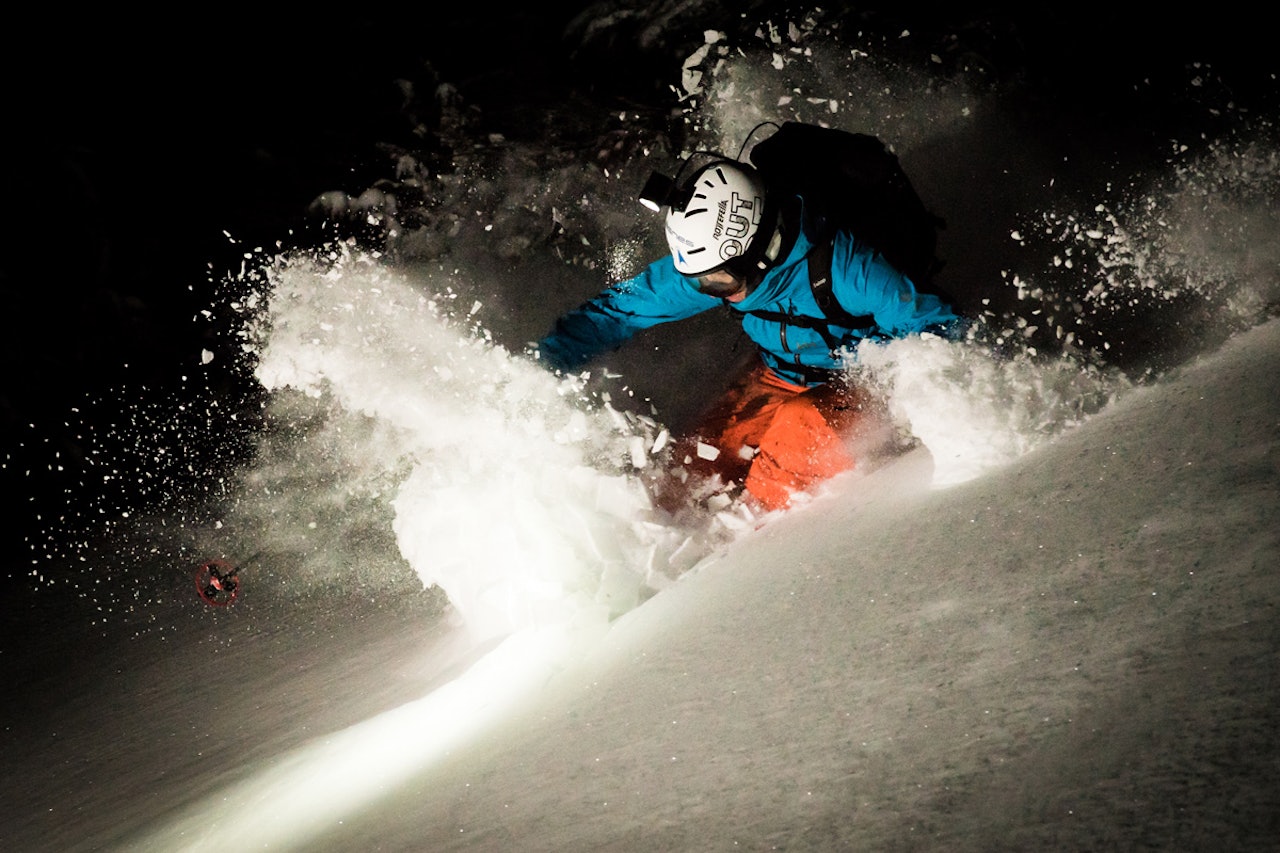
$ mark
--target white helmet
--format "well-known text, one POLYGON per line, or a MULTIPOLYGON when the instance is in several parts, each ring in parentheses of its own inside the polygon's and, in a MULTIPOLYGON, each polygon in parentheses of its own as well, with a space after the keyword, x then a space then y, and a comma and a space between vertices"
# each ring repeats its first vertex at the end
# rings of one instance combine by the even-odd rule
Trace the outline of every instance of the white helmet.
POLYGON ((728 262, 747 254, 759 233, 764 214, 765 195, 763 182, 752 167, 722 159, 698 170, 687 185, 688 201, 682 206, 671 205, 666 217, 666 236, 677 270, 682 274, 696 277, 713 271, 728 262))

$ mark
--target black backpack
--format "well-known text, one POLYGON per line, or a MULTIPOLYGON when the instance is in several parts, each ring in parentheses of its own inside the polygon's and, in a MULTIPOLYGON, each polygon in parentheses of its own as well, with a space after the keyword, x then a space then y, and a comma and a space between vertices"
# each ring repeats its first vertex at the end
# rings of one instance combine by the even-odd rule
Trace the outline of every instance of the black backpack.
MULTIPOLYGON (((807 257, 811 287, 822 318, 762 311, 750 313, 785 324, 802 326, 816 330, 835 352, 843 344, 842 336, 829 326, 862 330, 869 336, 876 335, 874 316, 852 316, 834 297, 831 281, 832 243, 838 230, 847 230, 876 250, 915 284, 918 291, 931 291, 947 298, 932 282, 942 263, 936 253, 938 232, 945 222, 927 209, 912 186, 896 157, 874 136, 788 121, 751 151, 750 160, 759 171, 771 196, 782 198, 799 195, 805 200, 805 210, 819 232, 807 257)), ((798 355, 795 368, 814 381, 825 381, 829 371, 801 366, 798 355)))
POLYGON ((799 194, 820 231, 819 246, 830 241, 837 230, 847 230, 879 252, 921 290, 929 290, 942 263, 936 254, 938 234, 945 222, 926 208, 893 153, 875 136, 796 122, 786 122, 771 136, 754 146, 749 159, 760 172, 770 193, 799 194))

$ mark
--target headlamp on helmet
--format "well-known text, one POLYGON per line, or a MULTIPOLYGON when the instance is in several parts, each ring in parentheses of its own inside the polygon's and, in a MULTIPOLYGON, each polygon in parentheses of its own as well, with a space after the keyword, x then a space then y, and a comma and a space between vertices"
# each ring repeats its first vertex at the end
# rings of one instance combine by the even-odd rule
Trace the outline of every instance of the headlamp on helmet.
POLYGON ((674 179, 655 171, 651 173, 638 198, 642 205, 655 212, 659 212, 664 207, 683 209, 690 197, 688 190, 682 191, 674 179))

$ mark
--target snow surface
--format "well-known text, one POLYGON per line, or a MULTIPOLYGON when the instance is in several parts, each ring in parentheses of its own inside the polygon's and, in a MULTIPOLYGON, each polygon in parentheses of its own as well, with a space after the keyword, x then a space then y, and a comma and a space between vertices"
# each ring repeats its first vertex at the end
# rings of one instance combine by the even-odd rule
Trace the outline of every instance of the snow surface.
POLYGON ((519 630, 442 685, 442 668, 466 655, 404 602, 334 611, 248 602, 176 637, 140 639, 93 680, 93 697, 26 724, 32 738, 8 754, 27 784, 7 801, 12 849, 733 849, 951 849, 1250 848, 1276 832, 1276 588, 1280 325, 1272 321, 1161 383, 1132 393, 1080 427, 1011 464, 957 486, 933 488, 928 454, 917 452, 864 478, 850 478, 811 504, 740 540, 615 622, 561 620, 519 630))
POLYGON ((18 696, 5 710, 2 846, 15 850, 175 850, 1266 849, 1280 834, 1280 756, 1276 752, 1280 327, 1276 321, 1276 145, 1251 131, 1180 145, 1122 191, 1056 192, 1054 157, 1039 154, 997 96, 932 69, 883 63, 801 22, 760 32, 765 50, 741 50, 715 30, 688 46, 674 93, 692 142, 729 149, 763 118, 801 117, 887 134, 961 234, 952 273, 972 277, 980 326, 969 341, 909 340, 862 352, 861 378, 885 391, 898 426, 919 443, 897 459, 845 475, 789 513, 758 520, 738 506, 677 524, 649 506, 643 485, 670 433, 709 393, 706 364, 721 364, 735 337, 713 318, 645 337, 580 378, 549 375, 520 352, 562 310, 653 255, 652 222, 622 211, 642 173, 669 152, 639 123, 605 139, 633 140, 590 167, 544 143, 492 141, 453 178, 402 155, 394 179, 316 199, 334 217, 356 215, 382 235, 377 248, 337 237, 304 252, 251 247, 199 322, 224 321, 229 332, 196 345, 201 367, 243 366, 265 393, 250 456, 231 470, 199 470, 202 421, 247 419, 227 397, 147 403, 84 463, 87 481, 215 482, 206 502, 94 507, 89 520, 55 517, 36 546, 29 609, 13 612, 22 655, 3 660, 18 696), (243 565, 244 595, 230 608, 204 607, 193 593, 188 563, 217 555, 243 565), (1134 346, 1131 312, 1160 319, 1175 366, 1132 370, 1106 353, 1134 346), (1002 185, 988 158, 1035 203, 1006 222, 1002 185), (428 210, 408 209, 422 182, 436 195, 428 210), (1022 248, 1044 266, 1005 263, 1022 248))

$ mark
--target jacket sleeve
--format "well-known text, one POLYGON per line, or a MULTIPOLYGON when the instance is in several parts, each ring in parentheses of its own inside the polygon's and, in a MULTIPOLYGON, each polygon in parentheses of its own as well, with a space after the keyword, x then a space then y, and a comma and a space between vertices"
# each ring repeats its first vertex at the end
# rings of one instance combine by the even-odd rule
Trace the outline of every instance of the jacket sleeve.
POLYGON ((898 271, 880 255, 843 232, 835 242, 832 262, 833 288, 838 300, 851 315, 873 315, 878 329, 891 337, 902 337, 929 331, 946 337, 955 337, 965 324, 937 295, 918 292, 910 279, 898 271))
POLYGON ((594 298, 559 318, 549 333, 536 344, 538 358, 554 370, 567 371, 576 369, 598 355, 616 349, 639 331, 659 324, 687 318, 716 306, 721 300, 700 293, 690 280, 677 272, 670 258, 666 257, 654 262, 634 278, 612 285, 594 298))

